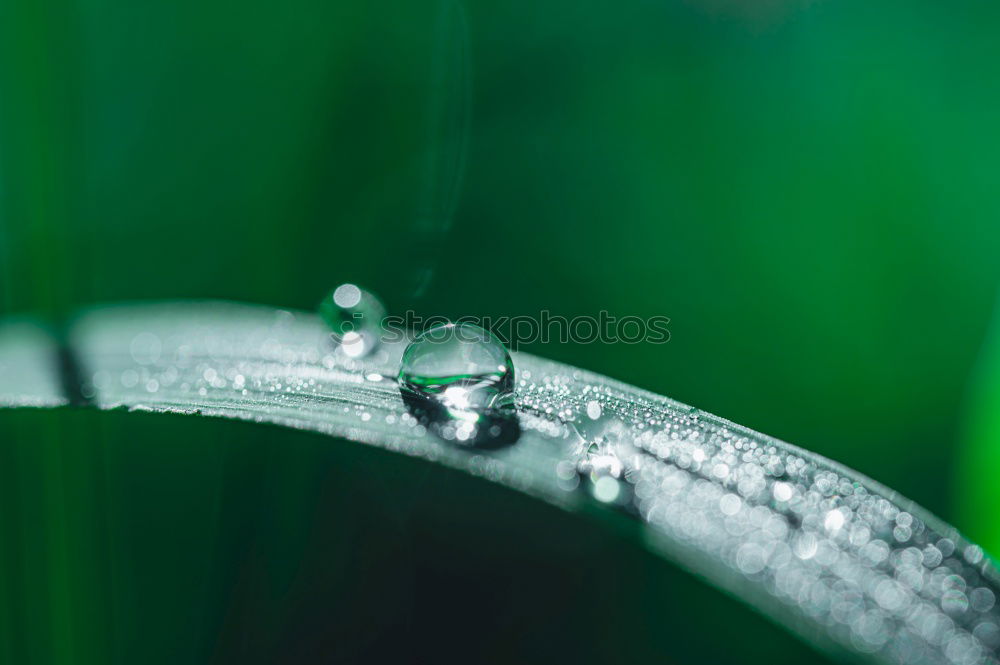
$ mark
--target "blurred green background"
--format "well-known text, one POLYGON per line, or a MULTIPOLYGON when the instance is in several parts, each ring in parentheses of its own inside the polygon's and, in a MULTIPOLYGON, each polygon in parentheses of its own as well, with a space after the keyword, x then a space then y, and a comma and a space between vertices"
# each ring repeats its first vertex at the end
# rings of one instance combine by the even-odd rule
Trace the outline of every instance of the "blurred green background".
MULTIPOLYGON (((459 21, 452 3, 291 0, 280 4, 212 0, 0 2, 0 314, 34 312, 55 321, 91 303, 136 299, 223 298, 310 309, 332 285, 348 279, 371 287, 397 313, 409 307, 424 315, 596 315, 669 316, 672 340, 664 345, 534 345, 527 349, 654 390, 844 462, 916 500, 995 552, 1000 550, 1000 483, 1000 330, 989 333, 999 276, 1000 60, 995 56, 1000 10, 991 2, 719 0, 468 2, 459 21), (428 290, 415 298, 410 277, 425 263, 435 267, 428 290), (414 234, 429 224, 439 235, 414 234)), ((1 414, 6 525, 0 543, 0 563, 17 588, 3 590, 0 626, 46 625, 11 653, 35 647, 58 660, 83 653, 128 653, 136 645, 99 639, 85 626, 88 598, 101 597, 94 618, 157 606, 156 590, 127 575, 118 583, 103 542, 136 567, 144 518, 115 511, 119 502, 161 507, 169 500, 125 489, 109 496, 103 483, 123 484, 133 472, 156 478, 157 455, 177 455, 171 481, 206 492, 242 462, 219 438, 283 441, 277 431, 101 416, 1 414), (202 467, 230 469, 198 480, 202 467), (101 564, 109 577, 87 576, 101 564)), ((167 636, 197 625, 185 657, 205 658, 214 605, 174 599, 161 607, 205 612, 162 627, 167 636)), ((271 507, 246 479, 220 490, 261 504, 230 510, 224 526, 268 514, 305 509, 280 492, 271 507)), ((215 563, 198 584, 231 591, 225 567, 246 558, 239 541, 214 533, 215 563)), ((327 481, 307 475, 318 459, 300 451, 284 488, 318 487, 327 481)), ((182 526, 185 506, 171 512, 185 551, 199 548, 200 527, 182 526)), ((177 581, 165 554, 156 575, 177 581)))

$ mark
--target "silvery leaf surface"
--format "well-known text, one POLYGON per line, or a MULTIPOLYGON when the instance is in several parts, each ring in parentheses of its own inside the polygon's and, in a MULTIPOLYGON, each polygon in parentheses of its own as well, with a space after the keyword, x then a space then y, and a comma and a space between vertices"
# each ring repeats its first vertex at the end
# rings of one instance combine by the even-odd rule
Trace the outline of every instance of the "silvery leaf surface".
POLYGON ((569 510, 607 515, 637 523, 644 546, 725 590, 834 655, 882 663, 996 663, 1000 637, 998 571, 979 547, 963 539, 955 530, 884 486, 825 458, 658 395, 589 372, 522 353, 514 354, 517 415, 522 434, 516 443, 497 450, 481 450, 439 438, 407 410, 395 380, 406 339, 387 342, 366 359, 351 358, 336 347, 315 315, 232 303, 189 303, 107 306, 79 316, 62 345, 57 345, 37 326, 22 322, 0 326, 0 407, 53 406, 84 402, 100 409, 125 409, 234 418, 309 430, 430 460, 507 486, 569 510))

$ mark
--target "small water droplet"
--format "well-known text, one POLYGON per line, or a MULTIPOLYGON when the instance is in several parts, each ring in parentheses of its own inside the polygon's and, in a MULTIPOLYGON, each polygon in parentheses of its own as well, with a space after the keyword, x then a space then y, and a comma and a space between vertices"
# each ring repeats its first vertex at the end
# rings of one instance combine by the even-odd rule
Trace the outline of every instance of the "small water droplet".
POLYGON ((591 409, 588 404, 588 419, 580 419, 569 424, 578 437, 580 449, 590 455, 597 454, 600 450, 607 454, 614 451, 619 443, 623 442, 627 428, 626 424, 612 413, 604 412, 592 418, 596 411, 591 409))
POLYGON ((378 347, 381 340, 382 324, 387 312, 381 302, 372 294, 353 284, 346 283, 340 285, 324 298, 319 307, 319 314, 331 330, 330 336, 344 354, 352 358, 367 356, 378 347))
POLYGON ((621 484, 619 480, 610 476, 601 476, 593 481, 592 490, 593 496, 599 501, 603 503, 615 503, 619 498, 621 494, 621 484))
POLYGON ((624 441, 627 425, 614 415, 604 410, 598 414, 591 406, 597 402, 587 404, 588 417, 570 425, 579 438, 576 456, 576 470, 580 480, 580 487, 598 501, 628 512, 632 511, 633 490, 630 484, 625 481, 625 469, 621 454, 631 447, 624 441))
POLYGON ((441 438, 461 444, 482 447, 497 447, 513 443, 519 437, 520 429, 513 406, 514 368, 509 354, 500 341, 485 329, 469 323, 448 324, 432 328, 417 335, 404 352, 398 379, 401 393, 409 409, 418 420, 441 438))

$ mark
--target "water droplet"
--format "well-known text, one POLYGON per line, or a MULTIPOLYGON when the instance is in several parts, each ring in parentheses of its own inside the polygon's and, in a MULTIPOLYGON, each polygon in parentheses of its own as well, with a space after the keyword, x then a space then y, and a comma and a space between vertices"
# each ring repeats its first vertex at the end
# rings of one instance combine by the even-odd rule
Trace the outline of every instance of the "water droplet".
POLYGON ((835 509, 828 512, 824 520, 824 526, 827 531, 835 533, 839 531, 843 526, 845 522, 844 513, 837 509, 835 509))
POLYGON ((783 502, 790 500, 794 492, 794 489, 790 483, 779 481, 773 485, 772 492, 776 501, 783 502))
POLYGON ((588 416, 571 425, 579 438, 577 457, 577 472, 580 479, 580 487, 598 501, 626 511, 631 511, 632 490, 631 485, 624 480, 624 464, 620 454, 631 447, 625 443, 627 427, 625 423, 611 413, 595 414, 596 409, 591 408, 592 403, 587 405, 588 416), (596 414, 597 419, 590 419, 596 414))
POLYGON ((593 482, 592 489, 593 496, 599 501, 603 503, 615 503, 619 498, 621 494, 621 484, 619 480, 610 476, 600 476, 593 482))
POLYGON ((589 418, 596 420, 600 418, 602 414, 602 408, 599 402, 592 400, 587 403, 586 408, 586 412, 589 418))
POLYGON ((354 358, 366 356, 379 346, 382 330, 382 322, 386 315, 386 310, 380 301, 372 294, 353 284, 346 283, 340 285, 324 298, 319 307, 319 315, 331 329, 331 338, 345 355, 354 358))
POLYGON ((401 393, 409 409, 418 420, 441 438, 461 444, 482 447, 497 447, 513 443, 519 437, 520 429, 513 406, 514 368, 509 354, 500 341, 487 330, 469 323, 450 323, 421 332, 404 351, 398 379, 401 393))

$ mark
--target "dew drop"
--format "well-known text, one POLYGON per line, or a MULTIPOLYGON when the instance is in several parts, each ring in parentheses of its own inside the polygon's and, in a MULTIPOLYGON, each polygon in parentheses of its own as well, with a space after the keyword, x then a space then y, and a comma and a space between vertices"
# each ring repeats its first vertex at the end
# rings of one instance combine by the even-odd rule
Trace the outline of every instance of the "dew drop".
POLYGON ((587 403, 586 408, 586 412, 588 417, 593 420, 596 420, 600 418, 602 414, 602 408, 600 403, 596 400, 592 400, 587 403))
POLYGON ((625 442, 627 425, 611 413, 595 414, 589 403, 587 409, 588 417, 571 424, 579 438, 576 467, 579 480, 579 487, 599 502, 628 512, 632 511, 632 486, 624 480, 625 469, 621 454, 628 447, 625 442), (597 418, 591 419, 594 414, 597 418))
POLYGON ((489 448, 507 445, 517 440, 520 430, 513 406, 514 368, 509 354, 501 342, 487 330, 469 323, 450 323, 429 329, 417 335, 404 352, 398 379, 401 395, 413 415, 439 437, 463 445, 489 448))
POLYGON ((330 337, 344 354, 352 358, 357 358, 367 356, 378 347, 381 340, 382 322, 386 315, 386 310, 380 301, 372 294, 353 284, 347 283, 340 285, 324 298, 319 307, 319 314, 331 330, 330 337))
POLYGON ((621 494, 621 484, 618 479, 610 476, 600 476, 593 483, 592 490, 593 496, 599 501, 603 503, 615 503, 619 498, 621 494))

